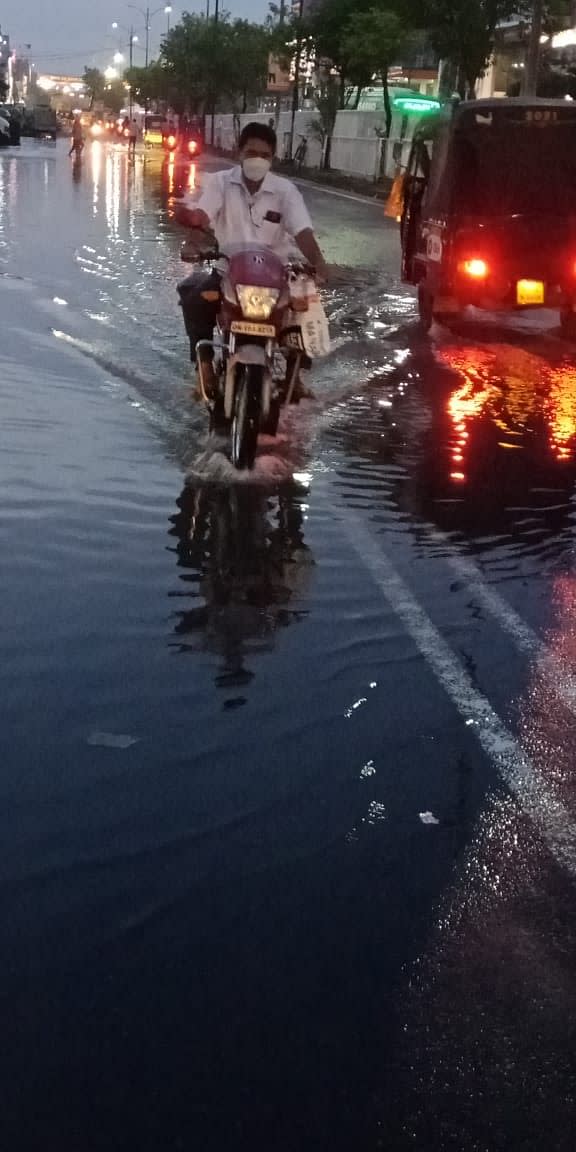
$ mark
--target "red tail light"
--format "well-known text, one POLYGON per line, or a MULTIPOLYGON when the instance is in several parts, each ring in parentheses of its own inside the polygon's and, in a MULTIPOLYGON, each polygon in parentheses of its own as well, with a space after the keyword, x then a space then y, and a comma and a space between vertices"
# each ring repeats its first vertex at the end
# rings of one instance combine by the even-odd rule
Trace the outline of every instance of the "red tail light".
POLYGON ((172 135, 170 135, 167 139, 167 146, 170 148, 174 148, 176 144, 176 137, 172 135))
POLYGON ((194 140, 190 140, 188 143, 188 149, 190 154, 193 155, 197 152, 198 148, 198 143, 194 140))
POLYGON ((469 278, 475 280, 485 280, 489 274, 489 268, 488 264, 484 259, 478 258, 471 258, 461 262, 460 267, 463 274, 469 278))

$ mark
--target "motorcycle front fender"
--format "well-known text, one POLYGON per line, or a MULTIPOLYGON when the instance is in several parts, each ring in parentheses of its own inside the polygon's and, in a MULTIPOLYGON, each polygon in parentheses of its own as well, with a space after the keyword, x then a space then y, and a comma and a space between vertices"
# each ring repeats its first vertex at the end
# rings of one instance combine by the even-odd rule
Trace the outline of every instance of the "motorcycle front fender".
POLYGON ((236 347, 235 356, 235 362, 250 365, 260 365, 265 366, 267 361, 266 352, 266 348, 264 344, 243 344, 236 347))

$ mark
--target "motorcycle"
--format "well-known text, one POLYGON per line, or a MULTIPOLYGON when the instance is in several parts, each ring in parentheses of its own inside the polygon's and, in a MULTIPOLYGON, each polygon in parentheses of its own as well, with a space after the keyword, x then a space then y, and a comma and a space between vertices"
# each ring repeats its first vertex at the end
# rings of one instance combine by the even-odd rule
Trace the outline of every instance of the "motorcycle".
MULTIPOLYGON (((220 277, 200 287, 199 294, 206 300, 220 300, 214 340, 201 340, 195 348, 201 394, 210 414, 211 430, 229 438, 229 456, 235 468, 251 470, 254 466, 259 432, 276 436, 281 406, 294 402, 301 369, 310 366, 310 340, 306 341, 307 311, 317 298, 313 269, 302 263, 285 264, 271 249, 245 244, 230 247, 225 256, 213 248, 199 251, 195 242, 188 241, 181 254, 184 261, 213 260, 220 277), (208 387, 203 372, 205 362, 199 353, 206 348, 212 352, 215 386, 208 387)), ((194 296, 197 281, 194 276, 180 284, 178 289, 189 336, 194 329, 187 319, 187 292, 194 296)))
POLYGON ((201 140, 195 136, 184 139, 176 135, 176 133, 171 133, 163 138, 163 146, 165 153, 169 156, 179 155, 185 160, 196 161, 201 154, 202 150, 201 140))

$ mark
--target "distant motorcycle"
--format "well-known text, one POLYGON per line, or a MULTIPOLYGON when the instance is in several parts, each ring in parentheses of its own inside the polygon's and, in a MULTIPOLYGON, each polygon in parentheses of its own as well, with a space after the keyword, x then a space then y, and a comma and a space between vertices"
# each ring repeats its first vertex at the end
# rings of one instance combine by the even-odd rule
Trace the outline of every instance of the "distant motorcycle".
POLYGON ((173 132, 163 138, 163 146, 164 150, 168 156, 173 156, 177 153, 187 160, 196 161, 202 153, 202 142, 198 136, 190 136, 186 138, 182 138, 173 132))
MULTIPOLYGON (((292 401, 302 367, 310 364, 302 333, 309 301, 315 293, 313 270, 300 263, 286 264, 268 248, 245 244, 232 247, 224 257, 212 249, 190 251, 191 240, 181 253, 184 260, 217 259, 221 278, 218 290, 220 301, 215 340, 198 343, 196 353, 203 347, 212 350, 216 387, 215 396, 204 381, 202 359, 198 357, 198 375, 203 399, 210 413, 212 429, 229 437, 229 454, 235 469, 253 469, 259 431, 276 436, 281 406, 292 401), (286 356, 288 352, 288 369, 286 373, 286 356)), ((192 336, 193 326, 187 320, 187 302, 197 289, 197 279, 193 276, 178 286, 188 332, 192 336)), ((204 297, 213 298, 214 285, 204 297)))

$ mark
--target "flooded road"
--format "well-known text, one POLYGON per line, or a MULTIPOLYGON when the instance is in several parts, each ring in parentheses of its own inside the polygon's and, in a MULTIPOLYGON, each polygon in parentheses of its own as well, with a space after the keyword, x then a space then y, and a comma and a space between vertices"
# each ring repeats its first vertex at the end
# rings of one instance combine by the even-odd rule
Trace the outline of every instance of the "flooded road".
POLYGON ((576 359, 543 320, 504 331, 494 324, 417 339, 413 298, 399 282, 396 228, 383 221, 381 206, 305 190, 328 259, 348 267, 349 285, 327 294, 335 351, 314 372, 315 399, 285 417, 278 444, 263 443, 253 478, 238 482, 210 458, 203 415, 193 401, 187 343, 176 300, 181 234, 173 214, 179 194, 203 178, 149 156, 130 167, 124 154, 99 145, 73 170, 63 144, 0 152, 0 428, 1 798, 2 1148, 67 1152, 379 1150, 572 1150, 574 1119, 576 796, 574 783, 576 622, 575 529, 576 359))

